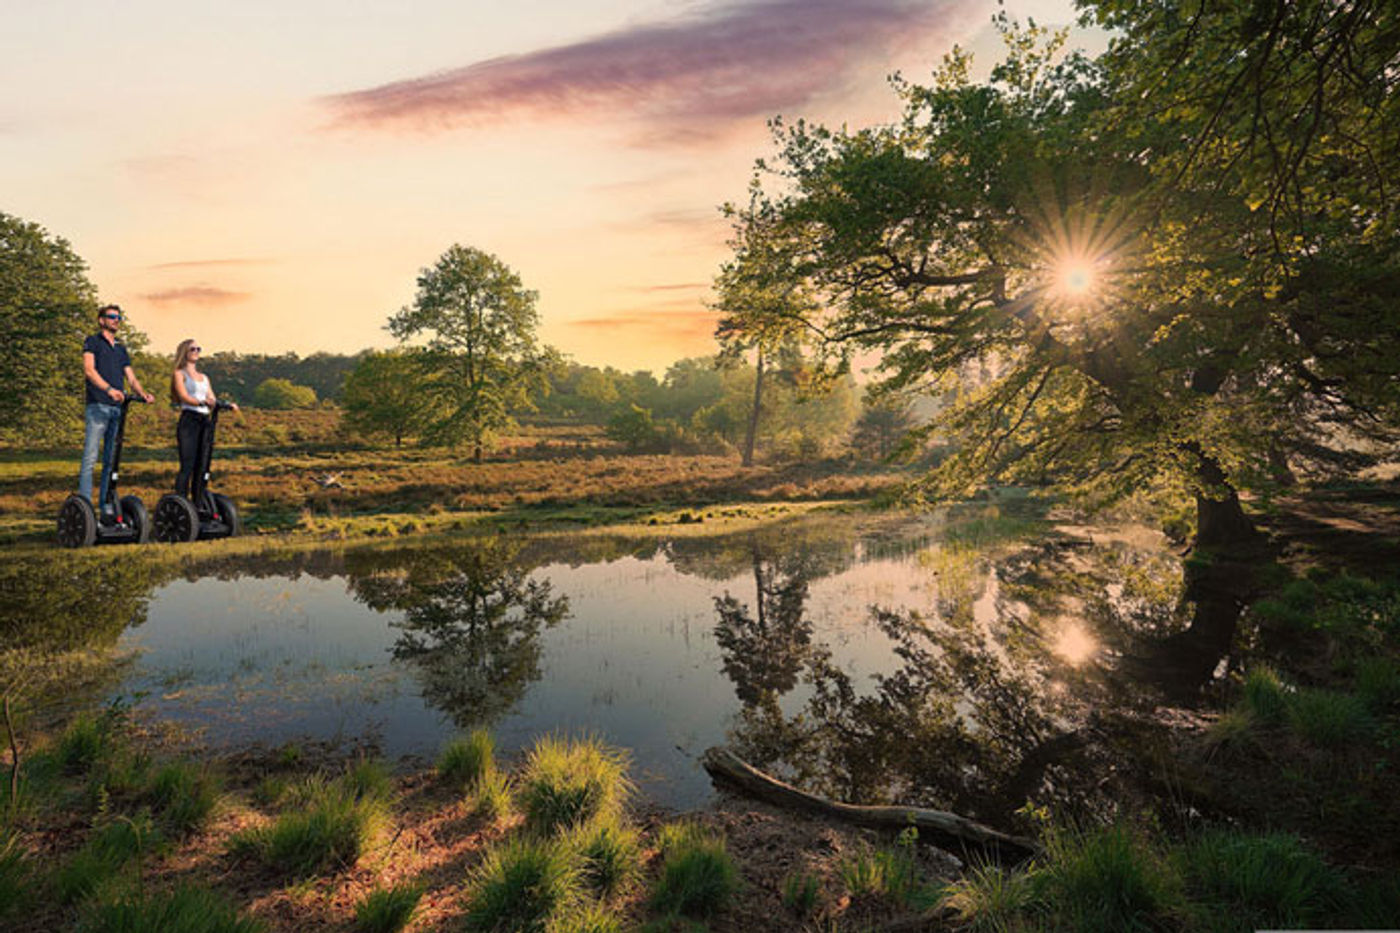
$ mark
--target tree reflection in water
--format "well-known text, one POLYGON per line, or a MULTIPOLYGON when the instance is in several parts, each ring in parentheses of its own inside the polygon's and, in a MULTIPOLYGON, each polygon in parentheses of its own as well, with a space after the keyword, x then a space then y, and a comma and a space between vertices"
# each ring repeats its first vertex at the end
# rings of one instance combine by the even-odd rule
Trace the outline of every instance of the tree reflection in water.
POLYGON ((401 631, 393 647, 393 657, 412 662, 422 677, 422 694, 429 703, 447 713, 461 729, 488 723, 513 708, 530 684, 540 678, 540 634, 568 617, 568 598, 554 596, 550 581, 529 579, 530 569, 518 563, 518 549, 499 541, 483 541, 450 548, 409 552, 404 566, 384 567, 381 555, 365 573, 348 567, 353 595, 378 611, 402 611, 403 619, 392 624, 401 631))
POLYGON ((751 545, 755 597, 752 610, 728 592, 714 600, 719 619, 714 632, 722 654, 724 673, 733 681, 738 698, 746 707, 761 702, 766 696, 787 694, 794 687, 811 647, 812 625, 804 616, 810 569, 799 555, 785 563, 766 557, 754 538, 751 545))

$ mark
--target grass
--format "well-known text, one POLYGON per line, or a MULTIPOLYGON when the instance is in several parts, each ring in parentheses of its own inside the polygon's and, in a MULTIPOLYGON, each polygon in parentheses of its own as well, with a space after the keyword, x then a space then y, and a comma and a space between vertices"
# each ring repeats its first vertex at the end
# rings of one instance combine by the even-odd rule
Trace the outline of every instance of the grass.
POLYGON ((1034 896, 1027 873, 1005 868, 999 864, 983 862, 972 865, 963 877, 953 882, 945 892, 941 904, 955 913, 971 933, 1008 933, 1031 928, 1026 924, 1035 906, 1034 896))
POLYGON ((595 897, 607 902, 625 893, 631 888, 641 870, 641 854, 640 837, 636 830, 623 824, 616 815, 600 818, 575 830, 571 842, 580 860, 582 882, 595 897))
POLYGON ((383 799, 359 795, 354 785, 347 781, 327 782, 307 781, 291 794, 294 808, 278 817, 272 824, 247 830, 234 837, 230 847, 235 854, 254 857, 283 876, 294 879, 312 876, 327 870, 353 866, 367 849, 371 840, 386 822, 386 807, 383 799))
POLYGON ((496 770, 494 739, 488 731, 479 728, 465 736, 454 739, 447 743, 440 753, 437 762, 437 772, 440 779, 455 788, 469 792, 477 790, 482 781, 496 770))
POLYGON ((221 933, 260 933, 267 928, 261 921, 241 916, 223 897, 205 889, 191 886, 182 886, 169 893, 147 896, 139 895, 108 901, 95 901, 83 910, 77 928, 78 933, 221 933))
POLYGON ((782 899, 785 907, 801 918, 810 918, 815 914, 821 889, 820 881, 816 876, 806 871, 790 873, 784 878, 782 890, 782 899))
POLYGON ((628 758, 624 751, 611 747, 594 737, 573 739, 550 735, 539 738, 529 753, 519 785, 518 799, 529 830, 543 834, 553 834, 585 824, 595 819, 619 813, 633 786, 627 776, 628 758))
POLYGON ((737 893, 739 884, 737 869, 727 850, 724 838, 690 822, 663 826, 660 836, 662 867, 652 892, 651 903, 654 910, 666 915, 680 915, 697 919, 707 918, 725 909, 737 893))
POLYGON ((1204 928, 1214 930, 1244 930, 1260 928, 1309 928, 1325 924, 1338 916, 1346 901, 1344 879, 1315 853, 1306 848, 1296 836, 1280 833, 1253 835, 1232 831, 1215 831, 1204 834, 1181 849, 1180 860, 1186 883, 1199 907, 1200 922, 1204 928))
POLYGON ((55 754, 63 773, 71 775, 84 775, 90 773, 109 753, 112 745, 111 732, 105 719, 86 714, 82 714, 75 718, 60 737, 55 754))
POLYGON ((53 874, 52 883, 54 893, 60 903, 73 904, 104 888, 121 874, 132 860, 141 855, 159 848, 161 840, 147 813, 143 812, 134 818, 118 818, 98 829, 85 845, 53 874))
POLYGON ((174 761, 158 767, 149 781, 145 795, 164 826, 175 836, 184 836, 206 827, 220 800, 219 779, 206 767, 197 763, 185 761, 174 761))
POLYGON ((29 860, 20 846, 18 836, 11 834, 0 835, 0 921, 23 906, 29 895, 30 889, 29 883, 32 867, 29 860))
POLYGON ((487 933, 509 930, 518 933, 546 933, 554 923, 562 919, 581 897, 579 869, 569 846, 555 840, 528 837, 509 841, 490 850, 469 879, 464 926, 466 930, 487 933))
POLYGON ((1043 869, 1031 877, 1039 899, 1064 927, 1088 933, 1122 933, 1160 928, 1179 906, 1179 880, 1170 863, 1146 838, 1126 826, 1116 825, 1082 832, 1072 831, 1052 833, 1047 841, 1048 859, 1043 869))
POLYGON ((422 895, 422 888, 412 884, 403 884, 389 888, 374 890, 356 905, 354 928, 357 933, 397 933, 410 923, 422 895))

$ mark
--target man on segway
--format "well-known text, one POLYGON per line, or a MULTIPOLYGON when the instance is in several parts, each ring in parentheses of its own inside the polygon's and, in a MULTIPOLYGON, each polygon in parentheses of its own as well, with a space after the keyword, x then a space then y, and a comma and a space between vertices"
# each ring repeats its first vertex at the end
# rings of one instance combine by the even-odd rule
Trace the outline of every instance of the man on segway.
POLYGON ((122 318, 121 308, 113 303, 98 309, 99 333, 86 337, 82 351, 86 388, 85 433, 78 492, 100 509, 102 515, 110 515, 114 509, 110 493, 111 462, 121 421, 124 380, 147 403, 153 402, 153 396, 144 390, 131 366, 131 360, 126 348, 116 337, 122 318), (92 498, 92 470, 97 458, 99 438, 102 442, 103 472, 99 501, 92 498))

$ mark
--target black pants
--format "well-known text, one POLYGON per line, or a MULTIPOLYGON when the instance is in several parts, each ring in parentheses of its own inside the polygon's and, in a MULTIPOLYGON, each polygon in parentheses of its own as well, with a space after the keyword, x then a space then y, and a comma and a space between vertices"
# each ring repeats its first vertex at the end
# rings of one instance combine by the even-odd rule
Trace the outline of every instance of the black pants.
POLYGON ((188 497, 191 481, 199 456, 200 441, 204 427, 208 421, 208 416, 189 410, 182 410, 177 425, 176 433, 179 461, 179 471, 176 479, 175 490, 177 494, 188 497))

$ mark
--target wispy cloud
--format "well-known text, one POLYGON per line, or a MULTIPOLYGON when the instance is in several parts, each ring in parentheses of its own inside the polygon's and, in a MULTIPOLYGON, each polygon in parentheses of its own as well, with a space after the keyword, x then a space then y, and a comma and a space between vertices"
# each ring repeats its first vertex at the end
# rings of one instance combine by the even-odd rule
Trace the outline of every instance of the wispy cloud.
POLYGON ((660 126, 666 139, 707 139, 737 121, 763 117, 804 104, 821 93, 841 86, 853 68, 905 42, 925 35, 980 2, 969 0, 742 0, 685 19, 633 27, 567 45, 483 61, 462 68, 328 97, 325 101, 343 125, 373 126, 406 125, 427 130, 487 124, 522 115, 626 114, 660 126))
POLYGON ((632 286, 628 290, 637 292, 650 293, 679 291, 692 291, 705 289, 709 287, 709 282, 693 282, 689 283, 682 283, 636 286, 632 286))
POLYGON ((229 258, 226 259, 190 260, 172 261, 150 265, 146 267, 151 270, 192 269, 215 267, 233 267, 254 266, 270 264, 273 260, 252 258, 229 258))
POLYGON ((209 306, 218 306, 242 302, 252 298, 252 293, 235 291, 211 286, 200 285, 168 289, 144 294, 140 296, 141 300, 154 304, 182 303, 209 306))
POLYGON ((693 302, 676 303, 685 305, 685 309, 663 310, 659 308, 624 310, 592 318, 569 321, 567 326, 593 332, 606 331, 626 332, 629 338, 658 342, 690 342, 713 337, 719 314, 707 309, 696 309, 693 302))

